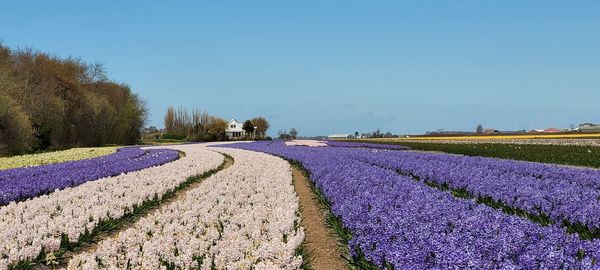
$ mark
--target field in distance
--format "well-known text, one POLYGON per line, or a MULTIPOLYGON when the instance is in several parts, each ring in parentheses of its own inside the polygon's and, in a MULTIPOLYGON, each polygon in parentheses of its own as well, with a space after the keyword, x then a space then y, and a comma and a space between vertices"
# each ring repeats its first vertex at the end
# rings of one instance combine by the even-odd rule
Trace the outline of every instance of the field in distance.
POLYGON ((358 139, 353 141, 400 145, 409 147, 414 150, 429 151, 434 151, 472 156, 490 157, 556 164, 600 168, 600 134, 548 134, 544 135, 519 135, 471 136, 425 137, 399 138, 380 138, 358 139))

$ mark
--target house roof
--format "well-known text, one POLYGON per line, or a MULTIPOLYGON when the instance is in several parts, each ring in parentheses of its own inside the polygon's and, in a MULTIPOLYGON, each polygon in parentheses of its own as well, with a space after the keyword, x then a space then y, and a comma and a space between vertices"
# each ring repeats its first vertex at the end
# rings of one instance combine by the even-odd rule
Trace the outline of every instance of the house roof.
POLYGON ((233 123, 242 124, 242 123, 238 121, 234 118, 232 118, 228 123, 229 125, 233 123))
POLYGON ((232 118, 228 123, 226 128, 226 132, 243 132, 243 126, 241 122, 239 122, 234 118, 232 118), (231 128, 231 125, 234 125, 235 123, 235 128, 231 128))
POLYGON ((544 130, 544 132, 551 133, 561 132, 561 130, 554 128, 548 128, 544 130))

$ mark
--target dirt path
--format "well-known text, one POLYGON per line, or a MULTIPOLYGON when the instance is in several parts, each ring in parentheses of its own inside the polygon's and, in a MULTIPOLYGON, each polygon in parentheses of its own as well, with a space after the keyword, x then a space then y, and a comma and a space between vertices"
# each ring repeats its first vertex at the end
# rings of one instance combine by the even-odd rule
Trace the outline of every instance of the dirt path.
MULTIPOLYGON (((62 257, 58 266, 60 268, 66 268, 70 259, 75 256, 85 252, 92 252, 96 250, 100 242, 107 239, 117 237, 119 233, 130 228, 141 218, 154 214, 175 202, 187 193, 187 191, 191 190, 201 185, 204 179, 199 179, 188 186, 179 190, 171 197, 163 201, 161 201, 158 207, 126 220, 122 225, 107 233, 103 233, 95 237, 92 243, 84 245, 78 248, 73 252, 67 251, 62 257)), ((224 170, 232 166, 234 161, 231 157, 225 156, 222 167, 219 171, 224 170)), ((51 269, 50 267, 43 265, 38 265, 35 269, 51 269)))
POLYGON ((306 246, 312 256, 311 267, 316 270, 325 270, 348 269, 345 262, 338 251, 336 238, 333 231, 328 228, 325 223, 325 215, 324 211, 314 197, 313 191, 311 189, 309 181, 302 172, 297 167, 292 165, 292 172, 294 185, 295 189, 299 196, 300 205, 300 209, 302 216, 302 225, 305 230, 306 246))

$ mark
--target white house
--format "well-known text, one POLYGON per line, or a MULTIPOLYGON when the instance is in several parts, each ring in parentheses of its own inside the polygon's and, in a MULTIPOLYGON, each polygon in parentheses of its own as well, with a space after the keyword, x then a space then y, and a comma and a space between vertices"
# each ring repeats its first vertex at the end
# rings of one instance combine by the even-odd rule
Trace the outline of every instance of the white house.
POLYGON ((240 139, 244 137, 246 132, 242 129, 243 125, 240 121, 239 123, 235 118, 232 118, 228 123, 227 127, 225 131, 226 132, 226 136, 231 140, 232 139, 240 139))

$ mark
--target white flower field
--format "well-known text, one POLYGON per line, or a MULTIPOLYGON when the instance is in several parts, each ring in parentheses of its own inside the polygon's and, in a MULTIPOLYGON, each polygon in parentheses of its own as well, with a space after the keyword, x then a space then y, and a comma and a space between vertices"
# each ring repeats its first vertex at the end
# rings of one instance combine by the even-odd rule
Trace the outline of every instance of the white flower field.
POLYGON ((232 149, 219 149, 232 157, 236 161, 231 168, 220 172, 207 179, 198 187, 187 192, 183 198, 150 216, 142 219, 131 228, 121 233, 115 238, 108 239, 100 243, 98 249, 92 252, 82 254, 70 261, 68 269, 94 269, 100 266, 111 268, 128 268, 157 269, 166 265, 180 269, 248 269, 297 269, 302 262, 302 258, 294 255, 295 249, 303 242, 304 235, 298 215, 298 201, 293 188, 289 164, 282 159, 258 153, 232 149))
POLYGON ((280 158, 261 153, 235 149, 205 147, 210 144, 188 144, 174 146, 148 147, 142 149, 167 148, 180 151, 181 158, 166 164, 112 177, 108 177, 59 190, 21 202, 13 202, 0 208, 0 269, 31 269, 38 265, 59 266, 71 269, 161 269, 252 269, 298 269, 304 259, 295 253, 305 238, 300 222, 297 196, 294 191, 289 163, 280 158), (117 230, 115 235, 102 240, 93 240, 95 235, 133 215, 136 210, 151 204, 157 209, 141 215, 137 221, 117 230), (66 249, 83 243, 92 244, 93 248, 77 253, 71 258, 63 258, 66 249), (199 175, 207 175, 198 185, 178 190, 199 175), (233 166, 222 170, 226 155, 233 159, 233 166), (172 196, 175 190, 182 193, 171 202, 163 201, 163 197, 172 196))
POLYGON ((44 248, 44 252, 53 252, 59 249, 62 235, 66 235, 69 242, 76 242, 86 232, 90 232, 102 221, 108 219, 118 219, 133 209, 134 205, 140 205, 156 196, 161 196, 168 191, 173 189, 189 177, 217 168, 223 161, 223 156, 200 145, 187 145, 185 146, 174 146, 170 148, 185 151, 186 156, 167 164, 113 177, 88 182, 79 186, 58 191, 22 202, 9 204, 0 208, 0 239, 4 240, 0 248, 0 269, 4 269, 16 262, 36 258, 44 248))

